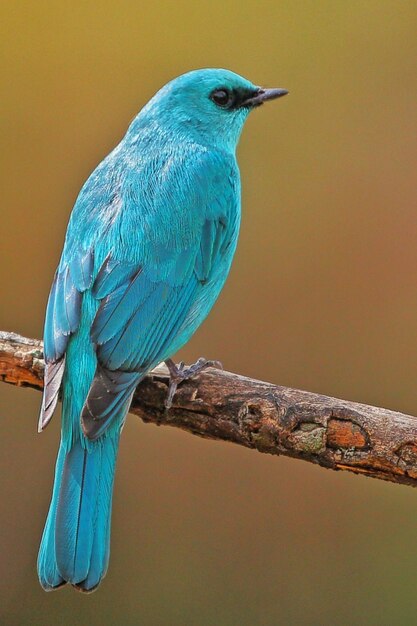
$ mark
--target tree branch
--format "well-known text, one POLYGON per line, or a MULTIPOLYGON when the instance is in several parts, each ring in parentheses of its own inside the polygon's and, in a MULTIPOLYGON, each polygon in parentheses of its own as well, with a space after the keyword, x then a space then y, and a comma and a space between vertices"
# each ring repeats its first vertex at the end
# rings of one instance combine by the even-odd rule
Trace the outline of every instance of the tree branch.
MULTIPOLYGON (((211 369, 180 385, 169 412, 164 407, 169 377, 165 367, 159 366, 141 382, 134 396, 130 411, 147 422, 178 427, 201 437, 233 442, 266 453, 289 456, 311 462, 336 470, 345 470, 401 484, 417 486, 417 418, 397 412, 274 385, 223 371, 211 369)), ((42 390, 44 365, 41 341, 22 337, 14 333, 0 332, 0 379, 8 383, 42 390)))

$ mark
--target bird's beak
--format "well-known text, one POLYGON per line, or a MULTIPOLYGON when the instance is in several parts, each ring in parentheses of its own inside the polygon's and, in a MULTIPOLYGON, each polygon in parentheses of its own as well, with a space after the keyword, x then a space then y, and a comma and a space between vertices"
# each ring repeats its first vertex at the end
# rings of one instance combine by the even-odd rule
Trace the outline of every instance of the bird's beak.
POLYGON ((289 93, 288 90, 281 88, 275 88, 267 89, 259 88, 257 92, 242 102, 241 106, 255 107, 263 104, 264 102, 282 97, 289 93))

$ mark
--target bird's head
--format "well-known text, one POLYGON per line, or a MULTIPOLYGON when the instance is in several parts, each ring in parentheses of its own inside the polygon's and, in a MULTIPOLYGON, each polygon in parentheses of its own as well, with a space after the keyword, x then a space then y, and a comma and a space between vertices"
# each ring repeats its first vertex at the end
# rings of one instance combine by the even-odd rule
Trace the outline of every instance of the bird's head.
POLYGON ((230 71, 222 69, 201 69, 184 74, 165 85, 146 105, 133 123, 131 128, 136 130, 149 124, 156 125, 171 134, 207 145, 212 145, 234 151, 236 147, 243 125, 250 111, 268 101, 282 96, 288 93, 285 89, 268 89, 260 88, 244 78, 230 71))

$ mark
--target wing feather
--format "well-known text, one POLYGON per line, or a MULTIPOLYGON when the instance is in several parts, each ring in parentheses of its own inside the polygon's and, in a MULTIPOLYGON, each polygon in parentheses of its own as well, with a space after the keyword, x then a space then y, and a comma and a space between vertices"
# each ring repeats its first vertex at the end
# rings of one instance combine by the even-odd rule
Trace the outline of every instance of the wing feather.
POLYGON ((43 430, 50 421, 57 403, 65 367, 65 354, 70 336, 79 328, 81 311, 82 293, 91 286, 94 258, 92 250, 79 253, 73 258, 71 263, 67 263, 62 260, 60 266, 55 274, 48 301, 44 331, 44 353, 45 359, 44 390, 38 426, 39 431, 43 430))

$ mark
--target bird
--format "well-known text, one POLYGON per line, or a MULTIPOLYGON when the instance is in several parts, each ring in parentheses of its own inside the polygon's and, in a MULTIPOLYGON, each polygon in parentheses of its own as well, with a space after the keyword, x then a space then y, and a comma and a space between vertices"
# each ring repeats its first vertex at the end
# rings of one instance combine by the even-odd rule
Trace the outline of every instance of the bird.
POLYGON ((248 114, 266 102, 288 94, 287 90, 261 88, 230 70, 209 68, 191 71, 174 79, 158 91, 132 121, 123 139, 92 173, 80 190, 69 220, 62 254, 51 285, 44 325, 44 348, 45 364, 44 389, 38 427, 41 432, 51 420, 58 400, 62 396, 61 438, 56 463, 52 496, 39 550, 37 566, 41 587, 48 592, 68 583, 81 592, 94 592, 107 572, 109 559, 112 495, 119 440, 134 391, 146 374, 165 360, 172 376, 166 404, 169 408, 178 383, 215 363, 201 359, 190 368, 177 367, 171 357, 187 342, 206 317, 218 297, 228 275, 237 244, 240 223, 241 201, 240 177, 235 150, 248 114))

